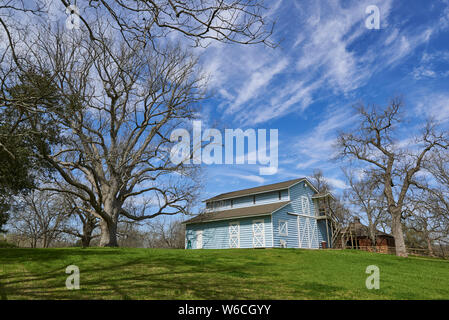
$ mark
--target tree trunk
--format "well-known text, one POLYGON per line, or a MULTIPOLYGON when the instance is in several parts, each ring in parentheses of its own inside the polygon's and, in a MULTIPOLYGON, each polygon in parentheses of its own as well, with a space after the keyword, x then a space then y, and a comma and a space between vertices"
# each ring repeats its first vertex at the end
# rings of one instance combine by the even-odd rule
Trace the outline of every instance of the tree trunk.
POLYGON ((395 245, 396 255, 399 256, 404 257, 408 257, 405 244, 401 220, 401 212, 400 210, 396 210, 392 212, 391 211, 392 221, 392 233, 395 240, 395 245))
POLYGON ((83 249, 84 248, 90 247, 90 243, 93 237, 92 234, 96 226, 94 225, 96 224, 95 219, 90 216, 88 216, 83 224, 83 233, 81 237, 81 241, 83 249))
POLYGON ((83 235, 81 238, 82 248, 86 248, 90 246, 90 243, 92 239, 91 236, 83 235))
POLYGON ((443 248, 443 247, 441 243, 441 241, 439 241, 439 245, 441 250, 442 256, 444 259, 446 258, 445 251, 443 248))
POLYGON ((49 243, 47 233, 47 231, 44 232, 43 243, 43 248, 47 248, 49 247, 49 243))
POLYGON ((372 248, 375 251, 373 252, 377 252, 376 230, 373 224, 370 222, 368 227, 369 229, 369 236, 372 248))
POLYGON ((426 233, 426 242, 428 247, 429 255, 433 257, 435 256, 434 253, 432 246, 432 243, 430 238, 426 233))
POLYGON ((102 219, 100 222, 101 235, 100 242, 100 247, 118 247, 117 236, 117 223, 111 219, 111 221, 107 221, 102 219))

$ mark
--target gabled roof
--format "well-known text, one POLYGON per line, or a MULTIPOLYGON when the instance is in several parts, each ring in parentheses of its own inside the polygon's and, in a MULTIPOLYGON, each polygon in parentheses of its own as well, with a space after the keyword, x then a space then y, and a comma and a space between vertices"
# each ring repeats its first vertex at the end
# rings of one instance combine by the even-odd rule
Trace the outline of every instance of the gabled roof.
POLYGON ((199 223, 212 221, 232 219, 234 218, 251 217, 263 215, 268 215, 284 206, 291 201, 284 201, 262 205, 258 205, 227 210, 221 211, 206 212, 182 223, 188 224, 193 223, 199 223))
POLYGON ((333 199, 334 201, 335 199, 335 197, 329 192, 320 192, 322 193, 318 193, 312 196, 312 199, 317 199, 329 197, 333 199))
POLYGON ((300 178, 282 182, 257 187, 246 189, 225 193, 216 196, 205 200, 203 202, 209 201, 213 201, 229 199, 244 196, 261 193, 265 192, 276 191, 288 188, 293 185, 303 180, 307 181, 311 185, 306 178, 300 178))

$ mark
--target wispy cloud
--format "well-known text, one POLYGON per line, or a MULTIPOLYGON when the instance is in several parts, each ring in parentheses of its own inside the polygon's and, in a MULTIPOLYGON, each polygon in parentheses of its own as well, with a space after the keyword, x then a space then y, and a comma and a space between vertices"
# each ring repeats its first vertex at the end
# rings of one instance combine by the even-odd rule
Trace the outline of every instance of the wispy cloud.
POLYGON ((440 123, 444 123, 449 121, 449 94, 445 93, 434 93, 432 94, 428 94, 421 98, 421 99, 417 104, 415 108, 416 112, 421 115, 432 118, 436 121, 440 123))
POLYGON ((247 102, 251 99, 256 98, 262 88, 263 89, 273 78, 273 77, 283 71, 288 65, 288 59, 284 58, 278 62, 273 65, 267 66, 260 70, 258 70, 251 74, 251 76, 248 82, 244 84, 242 88, 238 92, 238 96, 230 107, 226 112, 233 113, 237 111, 235 110, 240 110, 242 105, 247 102))
POLYGON ((235 177, 241 179, 253 182, 260 184, 263 184, 265 181, 266 180, 262 177, 257 175, 253 175, 235 174, 230 174, 229 176, 235 177))
MULTIPOLYGON (((316 168, 322 168, 334 188, 345 189, 345 182, 339 167, 344 164, 333 159, 337 152, 334 147, 338 131, 351 129, 357 122, 349 106, 358 101, 377 104, 387 103, 390 97, 403 93, 406 100, 412 99, 410 105, 410 128, 416 129, 419 117, 433 116, 446 125, 449 120, 449 95, 445 93, 448 88, 445 81, 449 74, 449 48, 446 41, 449 28, 449 0, 441 0, 431 3, 414 4, 424 10, 407 10, 410 5, 407 1, 389 0, 357 0, 339 1, 306 0, 302 1, 278 1, 274 10, 279 16, 275 38, 284 39, 276 50, 257 46, 227 46, 216 44, 204 50, 202 60, 212 77, 212 87, 219 95, 215 116, 227 124, 245 128, 279 128, 279 169, 276 176, 265 177, 264 183, 306 175, 316 168), (367 5, 377 5, 380 9, 381 17, 380 30, 370 30, 365 27, 367 5)), ((227 173, 238 173, 234 178, 246 187, 248 182, 262 183, 262 179, 257 179, 256 167, 243 166, 238 171, 228 168, 219 174, 224 178, 227 173)))
POLYGON ((204 63, 212 78, 211 85, 217 89, 226 103, 221 105, 224 114, 238 122, 248 125, 255 125, 284 117, 291 113, 302 113, 317 100, 319 93, 323 90, 335 95, 345 95, 363 86, 375 74, 386 68, 392 67, 404 59, 418 46, 428 41, 435 31, 436 24, 420 31, 403 29, 397 26, 390 30, 388 21, 392 8, 393 1, 370 1, 352 1, 344 5, 339 2, 310 1, 278 4, 275 12, 280 12, 288 18, 277 27, 284 28, 295 19, 298 35, 291 40, 283 42, 280 49, 268 49, 259 47, 245 48, 234 46, 215 45, 203 52, 204 63), (374 31, 364 28, 365 8, 372 4, 379 5, 381 13, 381 30, 374 31), (361 47, 358 42, 369 35, 373 39, 361 47), (226 85, 226 90, 221 89, 226 85))

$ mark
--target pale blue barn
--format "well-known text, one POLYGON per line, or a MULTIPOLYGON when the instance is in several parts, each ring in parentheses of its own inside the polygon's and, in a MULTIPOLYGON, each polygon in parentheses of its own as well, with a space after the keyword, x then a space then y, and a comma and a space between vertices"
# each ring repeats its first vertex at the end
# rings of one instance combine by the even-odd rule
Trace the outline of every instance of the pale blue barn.
POLYGON ((212 198, 205 200, 206 206, 205 212, 185 222, 186 226, 186 236, 185 240, 187 249, 216 249, 239 248, 301 248, 318 249, 324 247, 332 247, 332 235, 331 224, 328 217, 318 204, 322 199, 333 198, 330 193, 320 194, 306 178, 292 180, 238 191, 221 194, 212 198))

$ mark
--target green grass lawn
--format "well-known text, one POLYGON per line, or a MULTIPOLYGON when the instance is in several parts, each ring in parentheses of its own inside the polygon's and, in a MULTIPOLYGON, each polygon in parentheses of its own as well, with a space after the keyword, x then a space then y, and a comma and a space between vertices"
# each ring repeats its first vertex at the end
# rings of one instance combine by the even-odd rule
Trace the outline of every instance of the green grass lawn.
POLYGON ((356 251, 279 249, 253 250, 249 249, 231 250, 176 250, 119 248, 115 249, 94 248, 88 249, 23 249, 5 248, 0 250, 0 299, 449 299, 449 261, 437 259, 412 257, 404 259, 393 256, 356 251), (66 277, 65 268, 73 264, 80 268, 80 290, 66 290, 65 285, 66 277), (367 265, 377 265, 380 270, 380 290, 368 290, 365 286, 365 281, 368 276, 365 272, 367 265))

